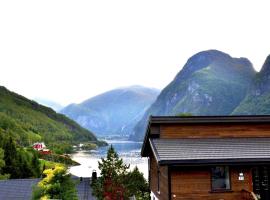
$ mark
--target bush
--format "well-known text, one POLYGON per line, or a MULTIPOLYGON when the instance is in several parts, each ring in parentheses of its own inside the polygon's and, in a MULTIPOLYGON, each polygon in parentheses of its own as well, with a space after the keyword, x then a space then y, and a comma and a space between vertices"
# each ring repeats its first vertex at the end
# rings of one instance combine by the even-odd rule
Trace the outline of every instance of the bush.
POLYGON ((46 176, 42 179, 34 189, 33 191, 33 195, 32 199, 35 200, 44 199, 52 199, 73 200, 78 200, 77 193, 75 188, 75 184, 72 180, 65 167, 60 165, 55 165, 57 166, 53 169, 48 169, 44 170, 43 174, 46 176))

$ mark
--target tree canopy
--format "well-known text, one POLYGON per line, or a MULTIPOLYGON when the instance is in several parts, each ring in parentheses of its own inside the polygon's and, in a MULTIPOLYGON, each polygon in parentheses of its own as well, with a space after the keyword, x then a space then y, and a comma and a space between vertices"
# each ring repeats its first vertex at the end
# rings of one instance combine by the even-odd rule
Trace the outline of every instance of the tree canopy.
POLYGON ((47 169, 42 173, 46 176, 38 183, 38 186, 34 188, 33 195, 33 200, 37 200, 42 199, 42 200, 53 199, 72 200, 76 200, 78 199, 77 194, 75 187, 75 183, 71 180, 70 174, 67 174, 67 170, 64 166, 60 165, 56 165, 55 168, 51 169, 47 169))
POLYGON ((145 200, 149 199, 149 190, 148 184, 144 178, 142 173, 140 173, 137 167, 132 171, 130 173, 129 168, 130 166, 125 164, 114 149, 113 146, 110 146, 107 153, 107 157, 101 159, 101 162, 99 162, 99 168, 101 172, 101 176, 92 184, 93 190, 93 194, 100 200, 108 198, 113 200, 116 199, 127 199, 132 196, 136 196, 137 199, 145 200))

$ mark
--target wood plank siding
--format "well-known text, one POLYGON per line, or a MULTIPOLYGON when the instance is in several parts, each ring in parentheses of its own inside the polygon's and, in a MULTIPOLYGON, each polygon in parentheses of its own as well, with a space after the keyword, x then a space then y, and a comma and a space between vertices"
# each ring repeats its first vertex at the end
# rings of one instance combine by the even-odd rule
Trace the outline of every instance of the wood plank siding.
POLYGON ((158 167, 157 163, 154 157, 152 155, 150 158, 150 185, 151 191, 155 194, 156 198, 157 196, 160 200, 165 199, 163 200, 168 199, 169 195, 168 186, 168 166, 160 166, 158 167), (158 169, 160 172, 159 185, 160 189, 158 192, 158 169))
POLYGON ((218 125, 216 124, 212 125, 210 124, 204 125, 192 124, 194 125, 176 124, 160 124, 160 138, 168 138, 172 139, 173 138, 221 138, 244 137, 270 137, 270 124, 222 124, 218 125))
POLYGON ((270 181, 270 116, 216 116, 189 117, 185 118, 177 117, 166 117, 152 116, 150 118, 142 148, 141 156, 145 157, 149 157, 149 176, 150 190, 154 195, 153 199, 165 200, 243 200, 243 190, 249 194, 253 192, 264 200, 269 200, 270 194, 268 184, 270 181), (218 191, 212 191, 212 179, 215 187, 218 191), (223 171, 215 170, 220 166, 224 166, 223 171), (228 175, 230 178, 230 189, 227 188, 228 184, 228 175), (241 179, 244 173, 244 180, 241 179), (226 188, 226 190, 220 190, 226 188))
POLYGON ((230 166, 231 182, 231 191, 221 192, 211 192, 211 176, 209 167, 185 168, 180 168, 177 170, 175 169, 171 171, 171 199, 174 200, 196 200, 200 199, 209 200, 236 200, 241 199, 241 190, 244 189, 251 191, 252 189, 252 179, 251 170, 245 167, 243 173, 244 171, 245 181, 239 181, 238 178, 239 172, 244 169, 242 168, 230 166))

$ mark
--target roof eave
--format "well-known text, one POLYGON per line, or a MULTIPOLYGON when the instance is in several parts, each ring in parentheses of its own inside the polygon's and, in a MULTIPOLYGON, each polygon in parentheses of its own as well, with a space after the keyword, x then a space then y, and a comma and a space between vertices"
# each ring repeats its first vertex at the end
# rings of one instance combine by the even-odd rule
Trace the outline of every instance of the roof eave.
POLYGON ((143 157, 147 157, 146 152, 145 154, 145 149, 147 141, 149 137, 150 128, 151 126, 152 116, 150 115, 148 119, 148 125, 146 130, 144 139, 141 150, 141 156, 143 157))
POLYGON ((182 117, 176 116, 152 116, 151 119, 151 123, 154 124, 164 124, 164 123, 168 124, 172 124, 176 123, 181 124, 188 124, 205 123, 209 124, 210 123, 270 123, 270 115, 235 115, 231 116, 186 116, 182 117))
POLYGON ((270 157, 268 158, 247 158, 229 159, 205 159, 187 160, 159 160, 158 163, 160 165, 175 165, 179 166, 202 165, 214 165, 221 164, 221 165, 225 164, 240 165, 247 164, 251 165, 255 165, 259 163, 270 163, 270 157))

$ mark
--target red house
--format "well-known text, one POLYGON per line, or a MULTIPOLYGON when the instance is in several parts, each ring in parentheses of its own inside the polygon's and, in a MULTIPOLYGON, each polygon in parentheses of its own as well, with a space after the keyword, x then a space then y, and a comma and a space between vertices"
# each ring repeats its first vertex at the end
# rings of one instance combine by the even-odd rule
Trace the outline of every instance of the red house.
POLYGON ((33 144, 33 148, 38 151, 40 151, 46 148, 46 145, 42 142, 40 143, 35 143, 33 144))
POLYGON ((42 142, 40 143, 35 143, 33 144, 33 148, 38 151, 39 151, 39 153, 47 155, 45 154, 51 154, 51 151, 45 147, 47 146, 42 142))

